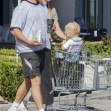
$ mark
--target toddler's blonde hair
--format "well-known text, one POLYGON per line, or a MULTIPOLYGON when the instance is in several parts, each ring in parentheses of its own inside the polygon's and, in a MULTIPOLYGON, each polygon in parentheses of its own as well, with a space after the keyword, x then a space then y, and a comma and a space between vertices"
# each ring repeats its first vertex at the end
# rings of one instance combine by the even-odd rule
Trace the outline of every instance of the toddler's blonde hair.
POLYGON ((65 27, 65 33, 67 36, 67 33, 71 33, 71 37, 75 36, 73 35, 78 35, 79 37, 80 31, 80 27, 78 23, 76 22, 72 22, 68 23, 65 27))

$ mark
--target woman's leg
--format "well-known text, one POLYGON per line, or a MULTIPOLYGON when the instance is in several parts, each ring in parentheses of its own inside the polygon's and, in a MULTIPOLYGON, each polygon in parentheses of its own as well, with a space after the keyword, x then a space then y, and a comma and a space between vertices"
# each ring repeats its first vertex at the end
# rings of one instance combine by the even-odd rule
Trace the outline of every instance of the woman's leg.
MULTIPOLYGON (((41 89, 43 98, 43 102, 45 105, 47 101, 47 105, 51 106, 49 105, 53 104, 53 100, 54 94, 50 95, 51 90, 52 92, 51 78, 51 67, 50 69, 51 65, 50 67, 51 63, 51 50, 46 49, 45 52, 45 57, 43 57, 42 62, 43 65, 42 68, 43 66, 42 71, 41 80, 42 78, 41 85, 41 89), (48 96, 49 94, 49 98, 48 96), (48 101, 47 99, 48 97, 48 101)), ((31 91, 29 91, 28 95, 23 99, 26 101, 33 101, 33 97, 31 95, 31 91)), ((21 104, 25 107, 27 106, 23 103, 21 104)), ((41 56, 43 56, 42 54, 41 56)))
POLYGON ((45 63, 43 70, 42 71, 42 75, 41 88, 43 99, 43 103, 48 105, 53 104, 53 99, 54 95, 52 93, 50 96, 50 92, 52 91, 51 76, 51 50, 46 49, 45 52, 45 58, 44 56, 45 60, 43 60, 44 65, 45 63))

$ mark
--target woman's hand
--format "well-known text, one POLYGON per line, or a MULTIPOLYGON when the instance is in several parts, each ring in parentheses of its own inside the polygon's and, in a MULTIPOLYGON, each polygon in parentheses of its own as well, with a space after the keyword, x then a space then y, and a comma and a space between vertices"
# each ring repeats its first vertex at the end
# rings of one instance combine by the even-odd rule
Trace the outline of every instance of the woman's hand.
POLYGON ((56 26, 57 25, 53 24, 52 30, 56 31, 56 26))

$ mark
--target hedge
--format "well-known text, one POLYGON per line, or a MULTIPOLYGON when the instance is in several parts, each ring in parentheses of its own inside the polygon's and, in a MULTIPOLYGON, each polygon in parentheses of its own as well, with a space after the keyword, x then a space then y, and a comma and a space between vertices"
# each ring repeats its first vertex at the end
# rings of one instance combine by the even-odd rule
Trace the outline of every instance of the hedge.
POLYGON ((16 93, 17 90, 21 83, 22 83, 23 79, 23 72, 22 67, 20 59, 19 62, 16 62, 15 52, 12 48, 11 50, 9 49, 1 49, 0 52, 0 95, 5 99, 11 102, 14 100, 16 93))
POLYGON ((83 47, 84 49, 94 52, 99 53, 103 55, 111 57, 111 45, 109 44, 107 44, 101 41, 97 42, 84 42, 83 47))

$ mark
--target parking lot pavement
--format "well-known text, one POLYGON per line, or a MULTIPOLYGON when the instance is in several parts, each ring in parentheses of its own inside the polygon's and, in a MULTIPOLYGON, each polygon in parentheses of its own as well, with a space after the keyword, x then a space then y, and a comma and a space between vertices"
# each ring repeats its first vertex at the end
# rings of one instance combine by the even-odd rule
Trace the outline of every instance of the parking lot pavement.
MULTIPOLYGON (((80 109, 77 111, 111 111, 111 89, 107 89, 109 90, 95 91, 93 91, 91 95, 90 93, 87 97, 87 106, 94 107, 95 109, 99 109, 97 110, 92 110, 80 109)), ((61 99, 61 104, 66 103, 74 103, 75 94, 71 94, 73 95, 62 96, 61 99)), ((8 111, 8 109, 11 105, 11 103, 0 102, 0 111, 8 111)), ((28 102, 28 106, 27 104, 29 111, 37 111, 35 104, 32 102, 28 102)), ((56 96, 54 99, 54 107, 58 108, 57 107, 57 102, 58 98, 56 96)), ((78 100, 78 104, 81 103, 79 104, 83 103, 83 98, 79 97, 78 100)), ((81 95, 82 96, 84 93, 81 94, 81 95)), ((67 111, 69 111, 68 109, 67 111)), ((74 111, 76 111, 75 109, 74 111)))

